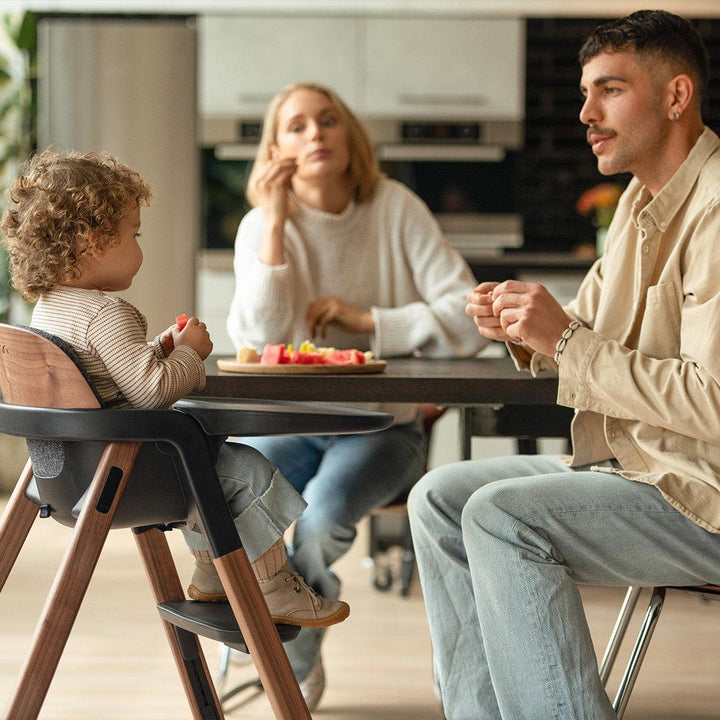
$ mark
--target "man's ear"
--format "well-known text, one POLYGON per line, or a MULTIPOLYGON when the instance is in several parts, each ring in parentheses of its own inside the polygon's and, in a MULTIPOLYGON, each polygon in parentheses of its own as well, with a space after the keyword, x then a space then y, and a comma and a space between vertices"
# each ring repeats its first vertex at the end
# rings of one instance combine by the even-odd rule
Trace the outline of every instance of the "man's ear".
POLYGON ((695 95, 695 89, 693 80, 688 74, 680 74, 671 79, 667 86, 668 94, 668 117, 672 120, 678 120, 687 109, 695 95))

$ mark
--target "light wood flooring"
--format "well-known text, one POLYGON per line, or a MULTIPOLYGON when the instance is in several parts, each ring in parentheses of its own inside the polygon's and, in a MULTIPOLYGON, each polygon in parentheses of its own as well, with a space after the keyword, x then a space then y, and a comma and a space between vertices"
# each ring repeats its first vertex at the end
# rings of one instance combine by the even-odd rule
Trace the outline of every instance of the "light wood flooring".
MULTIPOLYGON (((130 531, 114 531, 110 537, 41 714, 44 720, 181 720, 190 716, 140 564, 130 531)), ((442 720, 432 695, 430 647, 422 598, 416 578, 409 598, 400 597, 394 590, 381 593, 371 586, 371 574, 364 561, 367 550, 367 528, 365 524, 351 552, 336 565, 344 584, 344 596, 352 606, 351 619, 329 632, 324 648, 328 685, 323 701, 313 716, 325 720, 442 720)), ((671 594, 625 719, 629 720, 705 720, 720 718, 720 604, 703 602, 691 595, 671 594)), ((37 616, 70 532, 52 521, 38 521, 0 598, 0 707, 5 705, 31 637, 37 616)), ((589 622, 598 647, 602 649, 621 599, 621 591, 586 587, 583 591, 589 622)), ((269 720, 273 717, 263 694, 244 694, 226 708, 228 719, 269 720)), ((171 541, 184 581, 190 573, 191 560, 179 533, 171 533, 171 541)), ((209 642, 205 646, 210 667, 218 668, 218 646, 209 642)), ((248 675, 251 668, 232 666, 230 685, 248 675)))

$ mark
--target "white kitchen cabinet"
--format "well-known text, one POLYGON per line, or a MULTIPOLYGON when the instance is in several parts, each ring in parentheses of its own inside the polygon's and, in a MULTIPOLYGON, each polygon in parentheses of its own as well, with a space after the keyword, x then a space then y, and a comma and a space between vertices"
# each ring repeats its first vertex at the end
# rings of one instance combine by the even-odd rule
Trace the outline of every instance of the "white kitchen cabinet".
POLYGON ((525 51, 524 24, 520 18, 478 18, 456 19, 421 18, 383 18, 365 19, 365 91, 362 105, 364 113, 377 117, 400 117, 406 119, 427 119, 520 120, 524 115, 524 73, 525 51))
POLYGON ((358 22, 353 18, 330 17, 229 16, 200 16, 198 24, 199 110, 203 116, 240 116, 261 117, 272 97, 285 86, 298 81, 318 82, 330 86, 352 107, 358 106, 358 22))

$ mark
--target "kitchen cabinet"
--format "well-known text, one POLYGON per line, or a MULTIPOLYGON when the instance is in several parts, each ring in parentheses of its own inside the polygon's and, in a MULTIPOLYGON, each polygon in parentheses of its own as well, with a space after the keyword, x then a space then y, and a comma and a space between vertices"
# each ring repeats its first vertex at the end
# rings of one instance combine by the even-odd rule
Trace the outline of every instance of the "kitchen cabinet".
POLYGON ((370 116, 432 119, 519 120, 524 117, 524 69, 525 57, 524 24, 520 18, 477 18, 455 19, 419 18, 370 18, 365 21, 365 45, 363 62, 365 70, 363 111, 370 116))
POLYGON ((261 117, 272 97, 285 86, 298 81, 318 82, 330 86, 353 107, 358 106, 358 24, 355 18, 328 17, 229 16, 200 16, 198 23, 199 113, 205 116, 261 117))

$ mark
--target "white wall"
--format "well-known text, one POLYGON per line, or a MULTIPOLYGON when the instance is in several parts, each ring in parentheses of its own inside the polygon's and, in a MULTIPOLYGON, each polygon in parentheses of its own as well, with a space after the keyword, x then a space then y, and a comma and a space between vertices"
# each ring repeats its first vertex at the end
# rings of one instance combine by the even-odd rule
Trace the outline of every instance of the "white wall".
POLYGON ((330 14, 391 13, 400 14, 421 13, 449 15, 492 14, 531 16, 621 16, 633 11, 661 5, 663 9, 687 16, 706 17, 720 16, 720 2, 716 0, 664 0, 661 4, 644 0, 605 0, 601 4, 595 0, 207 0, 203 2, 196 0, 127 0, 120 2, 113 0, 1 0, 0 11, 9 12, 27 9, 52 12, 131 12, 187 13, 191 14, 241 12, 276 13, 280 12, 310 14, 319 12, 330 14))

